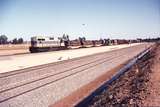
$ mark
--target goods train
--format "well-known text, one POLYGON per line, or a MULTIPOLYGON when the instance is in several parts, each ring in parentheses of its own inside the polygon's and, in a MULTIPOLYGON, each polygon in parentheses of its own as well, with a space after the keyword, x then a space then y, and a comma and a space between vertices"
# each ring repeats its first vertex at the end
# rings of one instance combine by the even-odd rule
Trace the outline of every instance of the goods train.
POLYGON ((111 45, 126 44, 138 42, 135 40, 134 41, 128 40, 122 40, 116 39, 112 40, 108 39, 92 40, 87 40, 83 37, 84 38, 75 39, 77 40, 72 40, 70 41, 68 36, 63 35, 63 37, 61 37, 57 38, 57 39, 53 37, 49 37, 39 36, 31 37, 31 47, 30 45, 29 49, 31 53, 40 52, 51 51, 62 50, 69 49, 70 47, 77 46, 82 47, 86 47, 103 46, 111 45))

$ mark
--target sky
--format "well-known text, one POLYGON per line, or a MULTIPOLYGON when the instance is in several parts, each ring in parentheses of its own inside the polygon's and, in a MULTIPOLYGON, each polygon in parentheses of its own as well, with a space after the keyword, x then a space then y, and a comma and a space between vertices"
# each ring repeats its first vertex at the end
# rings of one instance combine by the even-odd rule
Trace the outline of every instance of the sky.
POLYGON ((30 37, 39 35, 46 36, 53 36, 55 37, 62 36, 64 33, 69 35, 71 39, 73 39, 84 36, 88 39, 111 38, 129 39, 144 38, 160 37, 160 0, 0 0, 0 35, 5 34, 10 39, 17 37, 22 37, 26 40, 30 40, 30 37))

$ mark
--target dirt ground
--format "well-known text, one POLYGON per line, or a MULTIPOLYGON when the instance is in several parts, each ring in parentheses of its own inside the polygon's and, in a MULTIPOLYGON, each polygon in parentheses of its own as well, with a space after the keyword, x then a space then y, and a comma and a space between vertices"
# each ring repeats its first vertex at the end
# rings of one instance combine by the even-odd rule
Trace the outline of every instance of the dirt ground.
POLYGON ((139 60, 137 62, 130 70, 123 75, 117 80, 111 83, 111 85, 109 85, 107 89, 104 90, 101 94, 94 97, 90 103, 85 106, 92 107, 126 107, 130 106, 132 107, 151 106, 160 106, 160 45, 157 45, 157 47, 145 56, 139 60))
POLYGON ((18 54, 29 53, 29 46, 31 45, 27 44, 14 44, 16 45, 10 44, 6 44, 8 45, 0 45, 0 56, 13 55, 18 54))
POLYGON ((0 45, 0 50, 11 50, 24 49, 28 49, 30 45, 31 44, 27 43, 25 44, 10 44, 0 45))
POLYGON ((144 99, 143 105, 146 106, 160 106, 160 46, 158 47, 157 48, 155 54, 154 62, 152 63, 154 63, 152 69, 152 73, 151 78, 148 84, 149 84, 148 87, 149 91, 150 89, 150 93, 149 95, 146 99, 145 101, 144 99))
POLYGON ((29 49, 19 49, 15 50, 0 50, 0 56, 14 55, 20 54, 24 54, 29 53, 29 49))

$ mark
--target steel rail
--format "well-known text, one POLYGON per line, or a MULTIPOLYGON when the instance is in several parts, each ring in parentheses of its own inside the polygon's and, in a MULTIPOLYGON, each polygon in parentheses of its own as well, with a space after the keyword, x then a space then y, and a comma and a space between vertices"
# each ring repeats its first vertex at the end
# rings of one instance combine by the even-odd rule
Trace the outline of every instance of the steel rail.
MULTIPOLYGON (((50 66, 53 66, 58 65, 64 63, 66 63, 70 61, 75 61, 75 60, 83 58, 83 59, 87 57, 94 57, 95 55, 99 55, 108 54, 116 52, 120 50, 125 50, 129 47, 125 47, 125 48, 115 50, 107 52, 98 53, 91 55, 84 56, 76 58, 71 59, 69 60, 65 60, 57 62, 48 63, 48 64, 39 65, 32 67, 30 67, 22 69, 12 71, 3 73, 0 73, 0 78, 2 78, 15 75, 28 72, 33 72, 35 70, 40 69, 44 69, 50 66)), ((135 45, 137 46, 134 46, 131 48, 135 48, 139 46, 140 45, 135 45)))
MULTIPOLYGON (((42 87, 50 84, 63 79, 74 75, 78 73, 83 72, 89 69, 91 69, 91 68, 106 62, 109 61, 108 59, 103 61, 102 61, 98 63, 92 65, 88 67, 78 71, 70 74, 68 75, 66 75, 57 79, 53 81, 48 82, 44 84, 33 88, 24 92, 19 93, 15 95, 2 100, 0 100, 0 103, 4 102, 15 97, 22 95, 26 93, 34 90, 42 87)), ((121 57, 122 56, 117 56, 119 57, 114 57, 110 59, 110 61, 113 59, 121 57)), ((23 84, 26 85, 28 84, 23 84)), ((43 79, 45 79, 44 77, 43 79)), ((37 81, 39 81, 38 79, 37 81)), ((34 80, 34 82, 35 82, 35 81, 34 80)), ((15 86, 15 88, 16 88, 16 87, 15 86)), ((7 91, 8 91, 8 90, 7 89, 7 91)))

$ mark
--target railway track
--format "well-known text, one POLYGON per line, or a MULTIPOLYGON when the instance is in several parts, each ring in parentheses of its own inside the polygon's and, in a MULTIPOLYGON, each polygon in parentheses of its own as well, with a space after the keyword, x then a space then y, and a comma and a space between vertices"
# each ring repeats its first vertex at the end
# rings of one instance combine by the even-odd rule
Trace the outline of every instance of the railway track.
MULTIPOLYGON (((119 49, 116 50, 115 50, 108 52, 104 52, 100 54, 99 53, 97 54, 86 56, 81 57, 68 60, 64 60, 59 62, 50 63, 41 65, 39 66, 40 65, 37 66, 26 68, 18 70, 15 70, 11 72, 0 73, 0 78, 2 78, 10 76, 19 74, 29 72, 33 72, 37 69, 44 69, 48 67, 57 65, 65 63, 74 61, 78 59, 78 60, 82 58, 86 60, 87 57, 91 57, 94 58, 92 57, 96 55, 107 54, 105 53, 110 54, 111 54, 115 53, 119 51, 119 49)), ((125 50, 129 47, 124 48, 120 49, 121 50, 125 50)), ((133 46, 133 48, 135 47, 139 47, 137 46, 133 46)), ((36 54, 34 53, 33 53, 31 54, 36 54)))
MULTIPOLYGON (((13 72, 6 73, 6 75, 1 75, 0 80, 1 81, 0 85, 3 87, 5 85, 6 87, 6 84, 11 84, 9 83, 13 84, 13 83, 16 79, 16 83, 18 79, 18 81, 22 81, 26 78, 30 78, 31 74, 33 77, 34 73, 36 77, 38 77, 42 75, 42 77, 45 73, 48 77, 48 74, 52 74, 53 76, 56 75, 73 70, 77 68, 82 67, 89 64, 93 63, 97 61, 100 61, 104 59, 108 60, 110 60, 106 58, 112 58, 113 55, 109 55, 106 54, 109 54, 109 53, 101 53, 103 54, 96 55, 96 58, 94 54, 86 59, 86 57, 83 58, 78 60, 77 62, 77 59, 75 59, 73 60, 68 63, 68 61, 63 61, 63 66, 66 62, 68 64, 64 66, 67 67, 69 67, 68 69, 64 70, 61 71, 61 70, 57 68, 57 69, 55 68, 61 66, 62 62, 59 62, 55 64, 51 64, 40 66, 38 66, 34 68, 25 69, 21 71, 22 70, 20 70, 13 72), (71 67, 68 66, 73 63, 77 63, 78 61, 79 64, 71 67), (51 69, 52 71, 47 72, 46 69, 51 69), (106 56, 106 55, 108 56, 106 57, 103 56, 106 56), (85 63, 83 62, 86 61, 85 63), (58 71, 57 73, 55 72, 58 71), (20 71, 22 72, 19 72, 20 71)), ((1 90, 3 90, 3 88, 0 90, 1 93, 1 90)), ((114 53, 112 52, 110 53, 110 54, 114 53)), ((116 56, 117 55, 113 56, 116 57, 116 56)), ((122 53, 123 54, 125 51, 122 53)))
MULTIPOLYGON (((87 56, 82 57, 78 58, 70 59, 71 60, 66 60, 58 62, 52 63, 42 65, 38 66, 40 65, 36 66, 27 68, 13 71, 11 72, 0 73, 0 78, 8 77, 11 76, 24 73, 29 72, 33 72, 38 69, 40 70, 41 69, 45 69, 51 66, 53 66, 51 67, 55 66, 65 63, 71 62, 71 63, 77 60, 77 59, 81 62, 84 60, 86 60, 86 58, 90 60, 91 59, 96 58, 93 56, 98 55, 95 57, 98 57, 100 55, 106 54, 106 52, 104 52, 100 54, 89 55, 90 57, 90 58, 87 56)), ((107 52, 107 54, 110 54, 114 52, 117 52, 119 50, 114 50, 116 51, 107 52)))
POLYGON ((0 87, 1 85, 0 94, 0 106, 2 102, 3 103, 4 103, 11 99, 13 99, 19 96, 43 87, 52 84, 65 78, 68 78, 73 76, 79 73, 84 72, 91 72, 93 68, 98 67, 98 66, 106 63, 113 64, 118 61, 122 58, 124 57, 125 58, 129 51, 135 50, 136 52, 131 52, 135 54, 136 54, 137 51, 140 51, 140 49, 136 47, 138 47, 139 46, 135 46, 131 48, 127 48, 110 52, 93 55, 80 58, 77 58, 72 60, 68 60, 56 63, 53 63, 35 67, 32 67, 27 69, 19 70, 12 72, 5 73, 0 75, 0 82, 1 80, 0 87))
MULTIPOLYGON (((43 75, 41 77, 39 77, 38 78, 30 81, 24 81, 18 85, 14 84, 15 85, 8 88, 8 87, 7 88, 2 88, 2 90, 0 91, 0 95, 2 93, 4 94, 6 92, 10 91, 11 90, 13 91, 13 89, 19 88, 19 87, 24 89, 28 87, 30 87, 28 85, 30 85, 32 88, 23 92, 16 93, 17 95, 14 95, 15 96, 10 97, 1 101, 0 101, 0 103, 10 99, 16 97, 16 96, 22 95, 22 94, 25 94, 26 92, 28 92, 38 88, 39 88, 43 86, 57 81, 62 79, 73 75, 80 72, 86 71, 85 70, 90 69, 92 67, 96 66, 96 65, 101 64, 107 61, 110 61, 116 58, 122 57, 122 55, 119 56, 116 56, 116 57, 114 56, 114 57, 112 56, 112 57, 106 57, 106 58, 103 57, 103 58, 97 59, 97 60, 88 63, 86 63, 82 65, 73 68, 75 68, 67 69, 67 70, 58 73, 52 74, 49 73, 49 75, 46 74, 45 76, 43 75), (36 82, 40 82, 41 84, 40 86, 36 85, 36 86, 34 85, 34 83, 37 84, 36 82), (48 78, 50 79, 51 78, 53 79, 53 81, 49 81, 49 80, 47 80, 47 82, 44 82, 45 81, 45 79, 48 79, 48 78), (81 68, 80 70, 75 70, 81 68), (67 73, 67 74, 64 74, 64 73, 67 73), (41 83, 41 82, 44 82, 44 83, 41 83), (35 87, 32 87, 34 85, 35 87), (56 78, 55 80, 54 78, 56 78), (82 68, 82 67, 84 67, 82 68), (74 70, 74 72, 73 71, 74 70), (62 76, 61 76, 62 75, 62 76), (53 78, 52 77, 53 77, 53 78)), ((13 93, 13 92, 12 93, 13 93)), ((4 96, 3 96, 4 97, 4 96)))

